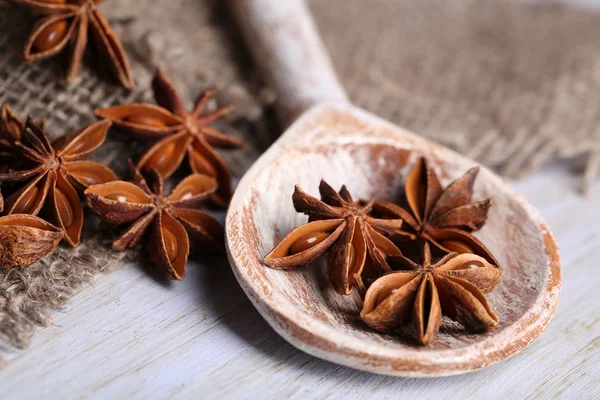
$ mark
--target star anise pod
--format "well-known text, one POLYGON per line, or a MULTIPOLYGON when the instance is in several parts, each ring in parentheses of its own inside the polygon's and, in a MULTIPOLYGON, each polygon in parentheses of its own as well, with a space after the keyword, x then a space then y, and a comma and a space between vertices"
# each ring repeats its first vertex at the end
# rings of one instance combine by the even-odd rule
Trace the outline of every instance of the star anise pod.
MULTIPOLYGON (((21 136, 25 128, 25 124, 12 110, 7 104, 3 104, 0 110, 0 156, 4 158, 9 158, 14 159, 16 155, 15 143, 21 140, 21 136)), ((45 119, 35 123, 37 124, 43 132, 45 129, 45 119)))
POLYGON ((111 71, 120 84, 129 89, 134 89, 134 84, 128 59, 121 42, 97 7, 103 0, 14 0, 15 4, 27 8, 37 15, 42 15, 41 19, 37 21, 25 45, 24 54, 25 60, 29 63, 55 56, 66 48, 70 47, 70 60, 66 76, 67 83, 72 83, 80 73, 83 56, 88 42, 88 37, 93 40, 95 50, 100 59, 111 71))
POLYGON ((310 216, 309 222, 293 230, 265 257, 264 263, 272 268, 281 269, 290 269, 294 267, 309 264, 329 250, 327 266, 329 280, 335 291, 341 294, 350 294, 355 285, 363 290, 363 274, 378 275, 391 270, 387 263, 386 258, 391 255, 401 255, 399 249, 383 235, 392 233, 400 228, 403 220, 377 219, 369 216, 373 202, 363 205, 355 203, 346 187, 342 187, 339 194, 322 179, 319 188, 322 200, 316 199, 305 192, 297 185, 292 198, 296 211, 310 216))
POLYGON ((62 239, 64 235, 63 231, 59 228, 37 217, 25 214, 15 214, 1 217, 0 218, 0 269, 7 269, 25 266, 46 256, 55 248, 62 239))
POLYGON ((394 239, 409 240, 423 239, 428 241, 443 252, 473 253, 483 257, 489 262, 495 265, 500 265, 483 243, 470 233, 481 228, 485 223, 492 200, 488 199, 472 203, 473 187, 479 168, 475 167, 469 170, 466 174, 452 182, 444 189, 441 185, 437 174, 425 158, 421 158, 410 171, 407 176, 405 184, 405 192, 408 209, 386 201, 377 201, 373 207, 376 215, 391 218, 401 218, 405 223, 401 231, 396 232, 394 239))
POLYGON ((7 104, 3 104, 0 110, 0 154, 4 157, 14 157, 14 144, 21 139, 21 136, 24 129, 24 123, 12 110, 7 104))
POLYGON ((146 180, 137 169, 132 168, 135 183, 119 181, 90 186, 85 192, 86 201, 90 208, 105 222, 112 226, 117 226, 129 223, 130 225, 112 244, 113 250, 122 251, 126 248, 136 246, 150 229, 148 247, 150 259, 159 270, 163 271, 168 279, 182 280, 185 276, 185 270, 190 248, 190 242, 192 238, 194 247, 208 251, 220 251, 224 248, 223 240, 224 232, 220 224, 209 214, 196 209, 202 201, 209 197, 217 188, 217 183, 213 178, 203 174, 192 174, 177 185, 169 196, 165 196, 163 180, 155 170, 148 171, 146 180))
POLYGON ((419 343, 426 346, 436 338, 444 314, 471 331, 480 333, 498 324, 498 317, 491 309, 484 294, 490 292, 498 283, 501 273, 501 269, 489 263, 483 258, 473 254, 450 253, 433 265, 428 242, 423 242, 421 264, 417 264, 402 256, 391 258, 390 263, 396 267, 397 262, 402 269, 383 276, 374 282, 367 291, 361 315, 362 320, 374 329, 386 332, 412 321, 419 343))
POLYGON ((115 125, 139 139, 159 140, 143 154, 136 166, 143 170, 156 169, 164 180, 172 175, 182 162, 186 155, 190 167, 193 173, 202 173, 214 177, 220 187, 212 199, 224 206, 231 196, 230 174, 224 161, 212 147, 231 149, 242 145, 243 141, 220 132, 208 125, 232 112, 234 107, 224 107, 208 113, 203 113, 204 108, 215 94, 214 90, 206 90, 196 103, 194 109, 188 112, 172 83, 160 68, 153 79, 154 98, 159 105, 136 103, 95 110, 96 117, 111 119, 115 125))
POLYGON ((73 137, 51 143, 40 127, 28 118, 20 141, 12 143, 14 147, 29 168, 9 171, 0 173, 0 182, 26 182, 19 189, 6 198, 5 214, 26 214, 37 215, 42 210, 50 222, 63 230, 65 234, 64 239, 72 246, 78 246, 83 222, 83 213, 77 190, 82 191, 89 185, 116 180, 116 176, 107 166, 84 159, 91 153, 103 144, 111 121, 102 121, 92 124, 73 137))

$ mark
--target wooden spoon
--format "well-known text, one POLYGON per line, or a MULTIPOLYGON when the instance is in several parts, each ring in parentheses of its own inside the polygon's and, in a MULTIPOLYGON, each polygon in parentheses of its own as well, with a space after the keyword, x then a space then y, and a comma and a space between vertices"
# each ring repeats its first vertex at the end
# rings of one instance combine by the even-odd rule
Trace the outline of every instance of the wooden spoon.
POLYGON ((315 196, 321 177, 336 187, 347 184, 355 198, 393 198, 402 188, 405 175, 420 155, 426 156, 437 169, 445 184, 461 175, 476 163, 448 149, 412 134, 350 104, 338 81, 305 4, 299 0, 231 0, 230 5, 255 59, 268 83, 277 90, 279 113, 284 124, 296 121, 258 160, 241 180, 231 202, 226 220, 226 242, 230 263, 239 282, 260 313, 279 334, 296 347, 317 357, 366 371, 400 376, 436 376, 457 374, 482 368, 515 354, 541 335, 555 311, 561 288, 561 267, 556 244, 540 214, 501 179, 483 167, 474 190, 478 198, 492 197, 494 201, 487 224, 477 234, 496 255, 504 269, 500 285, 487 297, 500 319, 499 325, 488 333, 472 334, 446 319, 436 341, 423 349, 407 338, 411 334, 385 335, 372 331, 360 321, 359 313, 362 303, 358 295, 342 296, 335 294, 328 286, 323 262, 293 271, 273 270, 263 265, 262 260, 280 239, 307 219, 294 211, 291 198, 295 183, 315 196))

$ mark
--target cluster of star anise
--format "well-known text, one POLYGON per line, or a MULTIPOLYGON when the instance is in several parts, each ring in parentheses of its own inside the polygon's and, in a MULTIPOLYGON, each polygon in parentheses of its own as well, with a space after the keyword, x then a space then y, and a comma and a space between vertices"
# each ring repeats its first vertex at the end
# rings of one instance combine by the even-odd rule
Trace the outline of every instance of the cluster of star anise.
POLYGON ((487 248, 471 233, 484 226, 491 203, 490 199, 472 203, 473 187, 479 168, 470 169, 465 175, 443 188, 435 171, 425 158, 421 158, 410 171, 405 182, 405 200, 399 204, 383 201, 355 202, 344 185, 338 193, 323 180, 319 186, 320 200, 309 195, 296 186, 293 196, 293 203, 296 210, 309 216, 309 222, 293 230, 264 258, 265 264, 275 269, 289 269, 308 264, 328 252, 327 268, 328 278, 334 290, 343 295, 351 294, 355 286, 364 300, 361 319, 373 329, 387 332, 412 321, 419 344, 426 345, 434 340, 438 332, 444 315, 474 332, 484 331, 498 324, 498 318, 488 304, 485 294, 493 290, 499 282, 502 270, 498 262, 487 248))
POLYGON ((84 218, 81 200, 85 200, 90 209, 104 221, 113 226, 127 225, 126 230, 113 242, 113 250, 120 251, 139 244, 144 237, 148 238, 150 259, 170 279, 183 279, 190 247, 208 251, 223 250, 223 229, 211 215, 197 209, 208 197, 220 205, 226 205, 231 197, 230 175, 224 162, 211 146, 234 147, 241 145, 241 141, 207 126, 232 111, 231 106, 206 113, 202 112, 214 94, 213 90, 203 93, 192 112, 186 112, 173 86, 160 70, 152 84, 159 106, 148 104, 130 104, 96 111, 101 120, 75 133, 51 140, 45 135, 43 121, 38 123, 29 118, 24 123, 5 104, 0 110, 0 177, 7 200, 0 195, 0 204, 5 216, 0 218, 0 268, 12 268, 26 265, 48 254, 62 240, 74 247, 79 244, 84 218), (140 158, 136 165, 130 164, 132 182, 120 181, 111 169, 104 165, 85 159, 102 144, 112 123, 139 138, 159 139, 140 158), (181 181, 168 196, 164 195, 164 179, 172 175, 187 154, 192 174, 181 181))

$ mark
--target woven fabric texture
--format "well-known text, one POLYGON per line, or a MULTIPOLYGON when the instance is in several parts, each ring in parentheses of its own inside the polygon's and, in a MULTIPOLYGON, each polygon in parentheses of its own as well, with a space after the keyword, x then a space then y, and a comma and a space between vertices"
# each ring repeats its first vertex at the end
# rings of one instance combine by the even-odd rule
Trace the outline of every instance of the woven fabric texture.
POLYGON ((401 126, 453 148, 512 177, 524 176, 553 159, 572 159, 578 156, 584 161, 583 188, 587 188, 597 177, 600 163, 600 10, 580 7, 583 2, 495 0, 400 0, 344 0, 341 8, 340 3, 314 0, 310 2, 319 27, 351 99, 358 105, 401 126))

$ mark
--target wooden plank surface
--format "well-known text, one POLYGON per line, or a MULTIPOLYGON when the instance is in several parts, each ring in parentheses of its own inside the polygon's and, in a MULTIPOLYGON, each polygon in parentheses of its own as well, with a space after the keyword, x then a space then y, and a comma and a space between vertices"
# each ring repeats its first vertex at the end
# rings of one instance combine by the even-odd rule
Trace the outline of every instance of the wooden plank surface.
POLYGON ((543 336, 534 344, 513 358, 478 372, 454 377, 431 379, 404 379, 374 375, 335 365, 309 356, 289 345, 272 330, 255 310, 239 287, 224 257, 211 260, 212 264, 199 262, 189 263, 186 281, 167 284, 153 278, 150 269, 131 265, 98 277, 94 287, 74 297, 67 313, 56 312, 55 325, 40 331, 28 351, 20 353, 0 376, 3 399, 70 398, 151 399, 194 398, 287 398, 291 399, 334 398, 384 398, 423 399, 446 398, 524 399, 532 398, 587 399, 600 398, 600 313, 598 289, 600 276, 600 181, 586 199, 576 192, 574 177, 557 165, 514 185, 541 210, 552 228, 560 246, 564 273, 563 292, 556 316, 543 336))

